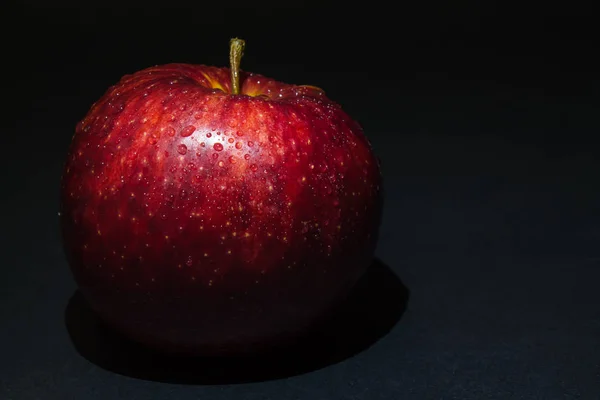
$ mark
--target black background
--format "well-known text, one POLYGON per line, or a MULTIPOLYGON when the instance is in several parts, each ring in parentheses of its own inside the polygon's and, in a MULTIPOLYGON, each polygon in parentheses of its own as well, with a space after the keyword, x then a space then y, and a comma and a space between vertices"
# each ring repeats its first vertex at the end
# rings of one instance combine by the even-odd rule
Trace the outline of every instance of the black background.
POLYGON ((256 2, 196 2, 189 5, 115 2, 75 6, 31 1, 5 5, 0 20, 2 77, 1 136, 2 261, 0 275, 0 399, 396 399, 600 399, 600 264, 599 153, 597 149, 599 85, 593 9, 573 1, 564 4, 446 1, 395 4, 310 2, 268 4, 256 2), (153 356, 101 329, 77 292, 63 255, 57 222, 59 177, 73 129, 92 103, 123 75, 153 65, 174 61, 226 66, 228 39, 236 35, 248 41, 242 67, 286 82, 320 86, 362 124, 381 161, 387 193, 377 259, 349 302, 322 332, 287 352, 258 359, 180 361, 153 356))

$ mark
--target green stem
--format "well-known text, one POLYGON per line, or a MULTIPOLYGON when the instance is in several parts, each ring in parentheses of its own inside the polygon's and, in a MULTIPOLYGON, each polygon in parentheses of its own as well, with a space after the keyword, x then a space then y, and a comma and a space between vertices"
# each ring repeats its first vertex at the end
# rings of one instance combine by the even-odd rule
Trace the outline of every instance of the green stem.
POLYGON ((235 38, 230 39, 230 54, 229 58, 230 62, 231 78, 231 88, 232 94, 236 95, 240 93, 240 83, 239 74, 241 58, 242 58, 245 45, 245 41, 241 39, 235 38))

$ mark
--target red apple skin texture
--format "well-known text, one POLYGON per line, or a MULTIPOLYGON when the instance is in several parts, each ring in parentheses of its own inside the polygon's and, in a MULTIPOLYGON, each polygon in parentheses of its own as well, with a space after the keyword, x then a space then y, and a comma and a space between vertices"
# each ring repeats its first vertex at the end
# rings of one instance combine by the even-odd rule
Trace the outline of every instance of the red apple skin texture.
POLYGON ((76 282, 93 309, 109 324, 133 340, 163 351, 192 354, 223 353, 249 350, 291 340, 314 325, 341 300, 370 265, 376 244, 382 207, 381 178, 378 162, 360 126, 318 88, 284 84, 260 75, 241 72, 241 95, 231 95, 230 70, 223 68, 184 64, 155 66, 124 77, 98 100, 76 128, 61 181, 61 223, 65 252, 76 282))

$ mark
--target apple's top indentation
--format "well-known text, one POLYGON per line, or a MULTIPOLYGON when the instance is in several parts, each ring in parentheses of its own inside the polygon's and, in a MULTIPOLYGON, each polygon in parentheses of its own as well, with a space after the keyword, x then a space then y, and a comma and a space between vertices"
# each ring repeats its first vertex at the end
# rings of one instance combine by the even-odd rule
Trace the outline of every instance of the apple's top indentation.
MULTIPOLYGON (((150 88, 151 84, 171 78, 169 85, 173 91, 177 89, 202 92, 204 94, 230 96, 246 96, 262 100, 281 101, 289 101, 299 97, 311 97, 317 99, 325 99, 325 91, 313 85, 300 85, 283 83, 259 74, 239 70, 240 84, 240 93, 236 95, 232 93, 230 78, 231 69, 227 67, 218 67, 202 65, 195 65, 176 63, 150 67, 135 73, 136 79, 132 79, 132 75, 126 76, 112 89, 119 87, 119 96, 135 89, 129 85, 136 81, 139 85, 139 75, 144 75, 150 88)), ((200 118, 202 114, 196 114, 200 118)))

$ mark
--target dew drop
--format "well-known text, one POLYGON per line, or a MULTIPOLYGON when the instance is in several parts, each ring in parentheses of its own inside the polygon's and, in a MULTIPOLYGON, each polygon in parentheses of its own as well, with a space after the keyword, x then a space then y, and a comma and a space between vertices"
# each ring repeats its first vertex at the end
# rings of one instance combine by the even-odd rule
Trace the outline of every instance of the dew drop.
POLYGON ((209 131, 206 135, 207 138, 210 138, 212 135, 209 131))
POLYGON ((198 120, 202 118, 202 114, 200 113, 195 113, 194 116, 194 118, 198 120))
POLYGON ((216 151, 222 151, 223 149, 223 145, 220 143, 215 143, 214 146, 213 146, 216 151))
POLYGON ((194 126, 190 125, 185 127, 181 130, 180 135, 183 137, 187 137, 191 135, 196 129, 194 126))
POLYGON ((236 150, 237 149, 241 149, 242 148, 242 144, 241 142, 237 142, 235 145, 236 150))
POLYGON ((201 142, 200 145, 201 147, 205 147, 205 142, 201 142))
POLYGON ((234 164, 236 161, 234 156, 230 156, 228 159, 230 163, 234 164))
POLYGON ((175 129, 172 127, 168 127, 166 130, 167 135, 171 137, 173 137, 175 134, 175 129))
POLYGON ((177 146, 177 150, 179 154, 184 155, 187 153, 187 146, 185 144, 181 144, 177 146))
POLYGON ((218 164, 219 167, 223 167, 224 165, 223 161, 219 161, 218 164))
POLYGON ((238 131, 235 133, 239 136, 243 136, 243 132, 239 131, 238 131))
POLYGON ((149 143, 152 145, 155 145, 157 143, 158 139, 156 135, 154 134, 152 134, 149 139, 149 143))
POLYGON ((228 141, 229 143, 233 143, 234 141, 234 139, 233 138, 229 138, 228 141))
POLYGON ((249 160, 250 156, 249 154, 245 154, 244 157, 245 160, 249 160))
POLYGON ((276 140, 275 136, 269 136, 269 141, 273 143, 273 142, 277 141, 276 140))
POLYGON ((252 164, 250 167, 250 169, 254 172, 256 172, 258 168, 256 164, 252 164))
POLYGON ((194 170, 196 169, 196 165, 194 163, 190 163, 189 162, 188 167, 190 170, 194 170))
POLYGON ((213 153, 212 158, 216 160, 218 157, 219 156, 218 153, 213 153))
POLYGON ((249 147, 253 147, 254 143, 252 141, 248 141, 248 145, 249 147))

